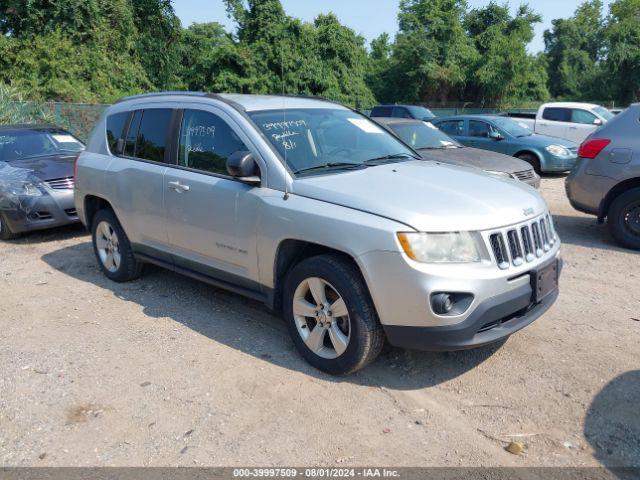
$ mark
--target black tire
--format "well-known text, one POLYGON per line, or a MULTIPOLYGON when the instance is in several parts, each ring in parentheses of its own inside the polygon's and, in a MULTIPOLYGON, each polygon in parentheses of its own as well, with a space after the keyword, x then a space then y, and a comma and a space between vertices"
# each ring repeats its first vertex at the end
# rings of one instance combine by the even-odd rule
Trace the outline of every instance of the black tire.
POLYGON ((621 194, 614 200, 609 209, 607 221, 610 232, 616 241, 624 247, 635 250, 640 250, 640 188, 634 188, 621 194))
POLYGON ((518 158, 528 163, 533 167, 535 172, 539 175, 543 174, 542 173, 540 164, 539 160, 534 154, 528 153, 522 153, 515 156, 518 158))
POLYGON ((143 264, 137 261, 134 256, 127 236, 117 218, 114 212, 110 209, 104 209, 97 212, 94 216, 91 229, 93 248, 101 271, 110 279, 118 283, 127 282, 139 278, 143 270, 143 264), (100 256, 97 245, 98 227, 103 221, 110 225, 117 236, 118 242, 118 249, 120 256, 120 262, 116 270, 111 271, 106 267, 100 256))
POLYGON ((3 215, 0 212, 0 240, 12 240, 17 238, 21 236, 11 231, 11 230, 3 215))
POLYGON ((286 276, 283 294, 283 311, 292 340, 300 353, 311 365, 320 370, 333 375, 347 375, 364 367, 373 361, 380 353, 385 343, 385 336, 366 285, 357 267, 337 255, 321 255, 306 259, 292 269, 286 276), (315 277, 329 283, 343 299, 348 313, 349 340, 345 351, 336 358, 330 359, 324 358, 312 351, 305 343, 299 332, 293 310, 294 295, 297 289, 307 279, 315 277))

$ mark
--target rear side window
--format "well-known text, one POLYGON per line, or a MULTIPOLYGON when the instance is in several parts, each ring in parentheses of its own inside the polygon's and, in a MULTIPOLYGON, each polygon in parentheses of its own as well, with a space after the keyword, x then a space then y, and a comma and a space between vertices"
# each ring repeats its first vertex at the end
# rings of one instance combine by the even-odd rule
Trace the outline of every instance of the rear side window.
POLYGON ((371 113, 371 117, 391 117, 392 109, 392 107, 374 107, 374 108, 371 113))
POLYGON ((442 131, 447 134, 451 136, 459 136, 463 135, 464 129, 464 120, 456 120, 454 121, 445 121, 437 124, 436 126, 442 131))
POLYGON ((235 152, 248 150, 243 142, 225 121, 212 113, 198 110, 185 110, 181 128, 179 148, 179 165, 207 172, 224 175, 228 175, 226 167, 227 158, 235 152))
POLYGON ((551 107, 549 108, 545 108, 543 112, 543 117, 545 120, 563 122, 571 122, 571 110, 566 108, 561 108, 551 107))
POLYGON ((129 113, 127 112, 123 112, 116 114, 112 115, 107 118, 107 140, 109 148, 112 153, 115 153, 117 145, 118 140, 123 138, 124 129, 129 113))
POLYGON ((173 111, 170 109, 148 109, 143 111, 143 113, 137 137, 135 153, 135 157, 138 158, 158 162, 164 162, 165 154, 168 138, 169 128, 173 111))

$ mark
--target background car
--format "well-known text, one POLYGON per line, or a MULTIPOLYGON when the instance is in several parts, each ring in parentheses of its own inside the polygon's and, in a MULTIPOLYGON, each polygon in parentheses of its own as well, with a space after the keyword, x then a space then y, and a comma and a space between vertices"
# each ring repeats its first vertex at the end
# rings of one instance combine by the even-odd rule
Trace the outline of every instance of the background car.
POLYGON ((621 113, 593 134, 580 146, 578 163, 566 181, 567 194, 571 203, 576 209, 586 213, 597 215, 600 221, 607 219, 609 228, 614 238, 622 245, 630 249, 640 250, 640 140, 638 136, 638 118, 640 118, 640 104, 636 104, 621 113))
POLYGON ((372 118, 389 130, 420 153, 424 157, 448 164, 480 168, 486 172, 523 181, 538 189, 540 182, 540 178, 535 172, 532 166, 526 162, 506 155, 463 146, 433 125, 420 120, 387 118, 372 118))
POLYGON ((544 104, 538 108, 537 113, 507 113, 508 116, 517 120, 524 124, 536 133, 565 139, 580 143, 593 131, 613 118, 613 113, 604 107, 594 104, 570 102, 556 102, 544 104))
POLYGON ((24 232, 71 224, 79 221, 74 204, 73 192, 74 184, 73 164, 78 155, 85 148, 81 141, 65 130, 51 125, 9 125, 0 127, 0 238, 5 240, 13 238, 24 232))
POLYGON ((571 141, 535 134, 528 128, 509 118, 500 116, 467 115, 452 117, 442 117, 432 121, 438 128, 464 145, 514 156, 529 163, 539 175, 542 172, 563 172, 571 170, 576 161, 578 145, 571 141))
POLYGON ((429 121, 436 117, 430 110, 423 106, 413 105, 399 105, 380 105, 373 108, 370 115, 372 117, 380 117, 405 118, 429 121))

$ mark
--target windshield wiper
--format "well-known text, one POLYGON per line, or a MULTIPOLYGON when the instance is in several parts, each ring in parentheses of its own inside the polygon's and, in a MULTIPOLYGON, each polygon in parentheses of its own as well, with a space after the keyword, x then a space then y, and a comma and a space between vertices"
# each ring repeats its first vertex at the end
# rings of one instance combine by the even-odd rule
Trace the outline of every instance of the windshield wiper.
POLYGON ((364 165, 375 165, 384 162, 392 160, 398 160, 403 159, 410 158, 418 160, 422 160, 422 158, 406 153, 400 153, 396 154, 393 154, 379 157, 367 160, 364 162, 364 165))
POLYGON ((318 170, 333 169, 345 169, 360 168, 364 168, 367 166, 361 163, 349 162, 328 162, 328 163, 320 165, 304 168, 294 171, 295 174, 304 173, 318 170))

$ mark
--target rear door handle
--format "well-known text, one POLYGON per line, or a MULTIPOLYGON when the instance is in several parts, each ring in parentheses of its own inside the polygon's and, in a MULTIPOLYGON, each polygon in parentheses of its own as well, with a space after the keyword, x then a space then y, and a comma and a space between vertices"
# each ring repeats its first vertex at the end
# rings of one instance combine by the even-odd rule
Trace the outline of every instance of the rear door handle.
POLYGON ((182 184, 178 181, 173 181, 175 182, 168 182, 168 186, 171 190, 172 189, 178 193, 181 193, 189 191, 190 187, 187 185, 182 184))

